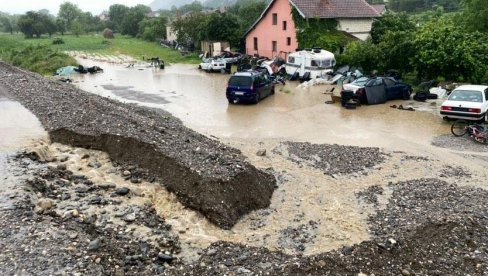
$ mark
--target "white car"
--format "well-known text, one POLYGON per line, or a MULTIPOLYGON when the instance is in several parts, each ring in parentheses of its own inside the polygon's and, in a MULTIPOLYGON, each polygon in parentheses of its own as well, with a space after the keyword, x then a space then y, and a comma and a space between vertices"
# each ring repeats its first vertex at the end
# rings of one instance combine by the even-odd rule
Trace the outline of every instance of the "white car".
POLYGON ((200 63, 199 68, 200 69, 207 71, 221 71, 226 69, 226 61, 223 59, 206 58, 202 60, 202 63, 200 63))
POLYGON ((480 85, 462 85, 452 91, 447 100, 441 105, 440 113, 444 118, 448 118, 470 120, 483 120, 488 122, 488 86, 480 85))

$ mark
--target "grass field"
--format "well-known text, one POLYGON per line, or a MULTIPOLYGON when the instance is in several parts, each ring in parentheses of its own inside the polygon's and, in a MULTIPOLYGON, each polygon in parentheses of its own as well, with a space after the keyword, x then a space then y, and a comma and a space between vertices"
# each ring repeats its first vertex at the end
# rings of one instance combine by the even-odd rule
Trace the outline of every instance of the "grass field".
MULTIPOLYGON (((82 35, 78 37, 71 35, 58 36, 64 41, 64 44, 53 45, 53 39, 46 36, 39 38, 27 39, 21 34, 15 34, 13 35, 4 33, 0 35, 0 58, 8 61, 12 55, 12 51, 21 51, 30 46, 45 46, 55 52, 74 51, 83 51, 89 53, 97 53, 114 55, 121 54, 129 55, 136 59, 142 60, 143 56, 148 57, 154 57, 158 56, 167 63, 198 63, 200 59, 195 55, 182 56, 178 51, 162 47, 154 42, 149 42, 138 39, 125 36, 117 36, 113 39, 104 39, 100 34, 82 35)), ((40 73, 45 73, 44 70, 33 70, 40 73)), ((72 61, 67 61, 66 65, 70 65, 72 61)), ((26 69, 32 70, 31 67, 26 69)))

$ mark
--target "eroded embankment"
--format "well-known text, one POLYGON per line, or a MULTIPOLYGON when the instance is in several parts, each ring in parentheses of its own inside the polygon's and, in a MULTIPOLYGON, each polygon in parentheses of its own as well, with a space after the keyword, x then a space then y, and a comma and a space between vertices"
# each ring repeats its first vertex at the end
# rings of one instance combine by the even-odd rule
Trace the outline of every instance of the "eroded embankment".
POLYGON ((12 97, 19 101, 37 116, 50 135, 52 141, 88 148, 106 151, 114 161, 126 164, 136 165, 148 171, 150 175, 161 179, 169 191, 174 192, 184 205, 199 211, 211 221, 223 228, 231 228, 241 216, 251 211, 268 206, 276 183, 274 177, 257 169, 245 161, 240 152, 188 129, 178 120, 165 111, 145 108, 118 102, 82 91, 68 84, 55 82, 32 73, 26 72, 0 62, 0 80, 12 97))

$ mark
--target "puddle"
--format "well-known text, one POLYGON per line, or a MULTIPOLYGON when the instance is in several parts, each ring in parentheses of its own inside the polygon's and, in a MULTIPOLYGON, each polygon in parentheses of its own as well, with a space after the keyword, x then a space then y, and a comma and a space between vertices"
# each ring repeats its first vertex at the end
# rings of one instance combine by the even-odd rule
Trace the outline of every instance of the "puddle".
POLYGON ((21 149, 31 141, 34 139, 43 138, 47 137, 47 134, 42 127, 41 124, 35 116, 18 102, 12 101, 6 98, 2 98, 0 93, 0 154, 3 153, 15 152, 17 150, 21 149))
POLYGON ((0 87, 0 210, 13 208, 12 201, 9 199, 11 195, 11 187, 15 185, 19 185, 19 180, 17 168, 11 168, 8 164, 8 155, 12 154, 30 144, 35 140, 40 139, 47 139, 47 134, 36 117, 29 111, 19 103, 11 100, 3 96, 3 92, 0 87))

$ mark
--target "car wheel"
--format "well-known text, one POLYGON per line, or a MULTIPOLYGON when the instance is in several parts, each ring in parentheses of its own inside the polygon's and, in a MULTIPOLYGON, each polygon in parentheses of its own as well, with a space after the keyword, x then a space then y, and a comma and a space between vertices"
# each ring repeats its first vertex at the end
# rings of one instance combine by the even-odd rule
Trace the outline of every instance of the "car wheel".
POLYGON ((406 90, 403 92, 403 100, 409 100, 410 98, 410 91, 406 90))
POLYGON ((258 93, 256 93, 254 100, 253 98, 253 103, 256 104, 259 102, 260 98, 260 94, 258 93))
POLYGON ((270 95, 271 95, 275 94, 275 86, 273 85, 271 89, 270 95))
POLYGON ((234 104, 234 100, 232 99, 228 99, 228 103, 230 104, 234 104))

